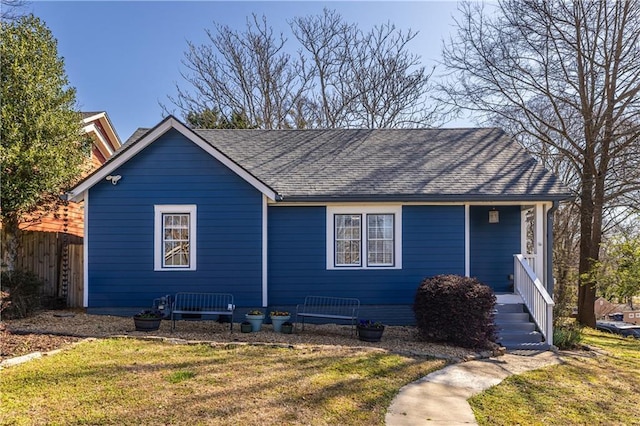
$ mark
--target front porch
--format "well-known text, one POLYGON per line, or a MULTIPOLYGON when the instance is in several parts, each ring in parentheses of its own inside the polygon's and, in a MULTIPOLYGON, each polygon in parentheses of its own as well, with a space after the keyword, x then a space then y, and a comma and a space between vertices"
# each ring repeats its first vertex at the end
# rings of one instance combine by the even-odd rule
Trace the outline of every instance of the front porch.
POLYGON ((466 270, 468 276, 473 276, 491 287, 497 295, 496 321, 501 342, 510 349, 525 348, 546 349, 552 344, 553 282, 551 265, 552 255, 552 214, 556 206, 550 202, 537 203, 491 204, 471 205, 467 207, 467 250, 468 258, 466 270))

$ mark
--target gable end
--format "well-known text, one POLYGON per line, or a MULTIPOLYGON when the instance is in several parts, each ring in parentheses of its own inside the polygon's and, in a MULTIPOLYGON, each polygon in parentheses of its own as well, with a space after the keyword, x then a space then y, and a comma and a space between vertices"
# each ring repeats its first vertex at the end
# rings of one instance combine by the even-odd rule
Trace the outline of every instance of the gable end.
POLYGON ((67 193, 68 199, 72 201, 82 201, 86 191, 107 177, 115 170, 170 130, 174 129, 201 148, 271 200, 276 201, 276 192, 211 145, 174 117, 169 116, 139 139, 126 146, 102 167, 79 183, 67 193))

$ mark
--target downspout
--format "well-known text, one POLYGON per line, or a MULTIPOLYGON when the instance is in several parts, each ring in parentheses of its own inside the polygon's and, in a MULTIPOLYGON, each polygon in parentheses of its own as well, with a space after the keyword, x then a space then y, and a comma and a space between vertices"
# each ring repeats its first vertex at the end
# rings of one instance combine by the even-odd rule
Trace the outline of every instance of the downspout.
POLYGON ((552 207, 548 210, 547 215, 546 244, 546 271, 545 282, 547 291, 553 300, 554 289, 553 268, 553 220, 554 214, 559 205, 559 201, 553 201, 552 207))

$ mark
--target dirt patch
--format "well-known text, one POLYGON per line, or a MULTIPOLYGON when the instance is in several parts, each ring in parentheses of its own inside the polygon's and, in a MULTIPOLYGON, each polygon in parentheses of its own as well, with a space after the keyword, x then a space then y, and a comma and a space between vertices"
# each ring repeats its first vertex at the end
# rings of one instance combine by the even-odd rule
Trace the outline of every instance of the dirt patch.
POLYGON ((171 332, 171 322, 167 320, 163 321, 159 330, 151 332, 139 332, 135 330, 132 318, 103 315, 89 315, 83 312, 61 311, 43 311, 30 318, 4 321, 0 325, 0 332, 2 337, 0 360, 36 351, 43 352, 64 347, 84 338, 92 337, 99 338, 117 336, 143 337, 154 336, 191 341, 204 341, 218 343, 238 342, 287 344, 296 346, 313 345, 326 345, 377 348, 414 356, 432 356, 456 360, 472 359, 478 356, 476 352, 468 349, 445 345, 418 341, 415 327, 395 326, 387 326, 381 342, 371 343, 359 341, 353 334, 350 326, 346 325, 327 324, 317 325, 307 324, 303 332, 299 326, 294 334, 274 333, 270 324, 265 324, 259 333, 241 333, 239 324, 234 324, 233 334, 229 330, 229 324, 218 323, 214 321, 178 321, 175 332, 171 332))
POLYGON ((0 361, 9 358, 35 352, 48 352, 52 350, 63 348, 81 339, 77 337, 42 334, 15 334, 6 330, 0 324, 0 361))

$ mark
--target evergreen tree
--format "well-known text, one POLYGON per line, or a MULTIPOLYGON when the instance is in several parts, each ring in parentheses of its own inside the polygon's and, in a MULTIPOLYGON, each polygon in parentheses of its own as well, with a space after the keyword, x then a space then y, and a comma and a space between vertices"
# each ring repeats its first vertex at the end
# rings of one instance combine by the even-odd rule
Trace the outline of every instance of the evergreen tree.
POLYGON ((1 184, 1 215, 3 231, 3 266, 10 271, 14 270, 18 247, 19 222, 23 216, 37 211, 45 211, 59 198, 60 191, 77 181, 87 157, 86 142, 81 136, 81 117, 74 109, 76 103, 75 90, 69 86, 62 58, 58 56, 57 43, 50 31, 40 19, 30 14, 14 20, 2 22, 0 31, 1 91, 0 161, 2 169, 1 184))

